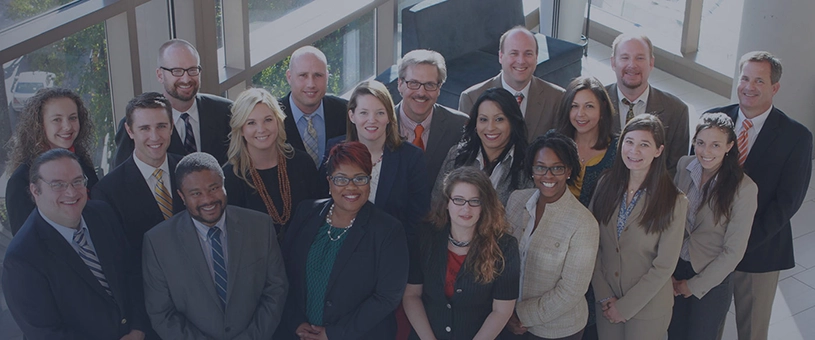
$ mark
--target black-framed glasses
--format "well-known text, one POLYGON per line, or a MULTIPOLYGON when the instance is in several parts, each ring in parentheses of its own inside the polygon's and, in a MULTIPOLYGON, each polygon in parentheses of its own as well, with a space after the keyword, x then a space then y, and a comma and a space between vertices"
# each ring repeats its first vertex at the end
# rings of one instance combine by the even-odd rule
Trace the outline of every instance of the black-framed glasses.
POLYGON ((477 207, 481 206, 481 200, 478 198, 473 198, 468 200, 460 197, 459 197, 450 198, 454 205, 460 206, 464 206, 465 204, 469 204, 470 207, 477 207))
POLYGON ((172 75, 176 77, 181 77, 183 76, 185 72, 190 76, 198 76, 202 68, 199 64, 199 66, 191 67, 186 69, 182 68, 168 68, 161 66, 160 69, 171 72, 172 75))
POLYGON ((424 86, 425 90, 428 91, 434 91, 439 89, 441 85, 441 83, 432 82, 428 82, 424 83, 413 80, 405 80, 403 77, 402 80, 410 90, 418 90, 420 87, 424 86))
POLYGON ((552 175, 559 176, 565 174, 567 169, 565 166, 557 166, 549 167, 538 165, 532 166, 532 172, 534 175, 538 175, 542 176, 547 174, 547 172, 551 172, 552 175))
POLYGON ((86 188, 88 182, 88 178, 83 175, 83 177, 73 180, 75 181, 69 182, 61 181, 57 180, 49 182, 42 181, 49 185, 54 192, 64 192, 70 185, 75 189, 81 189, 86 188))
POLYGON ((371 176, 360 175, 352 178, 341 176, 329 176, 329 178, 335 186, 347 186, 351 181, 357 186, 361 186, 368 185, 370 182, 371 176))

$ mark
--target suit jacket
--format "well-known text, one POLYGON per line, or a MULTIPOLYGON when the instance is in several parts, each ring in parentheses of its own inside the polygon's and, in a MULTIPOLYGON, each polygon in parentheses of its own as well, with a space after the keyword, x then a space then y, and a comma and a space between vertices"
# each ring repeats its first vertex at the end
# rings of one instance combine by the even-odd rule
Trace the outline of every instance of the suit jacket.
MULTIPOLYGON (((355 221, 348 231, 336 258, 327 283, 323 315, 324 326, 329 339, 369 339, 374 340, 394 338, 396 330, 394 311, 401 302, 408 276, 408 251, 405 236, 400 222, 367 201, 357 214, 355 221)), ((301 323, 306 322, 306 261, 313 241, 319 228, 325 223, 325 217, 334 200, 327 199, 314 201, 303 201, 298 207, 286 236, 287 241, 283 246, 283 253, 286 260, 286 269, 290 282, 290 289, 281 329, 276 335, 276 339, 299 339, 294 332, 301 323)))
MULTIPOLYGON (((451 147, 459 142, 463 133, 463 128, 469 120, 469 116, 459 111, 443 106, 439 104, 435 104, 427 143, 425 147, 424 154, 427 161, 427 175, 428 187, 432 188, 438 175, 447 152, 451 147)), ((397 117, 400 121, 402 116, 399 113, 401 109, 401 102, 394 107, 397 113, 397 117)))
MULTIPOLYGON (((710 202, 701 204, 696 214, 694 230, 690 234, 686 228, 684 236, 689 244, 690 261, 694 271, 698 274, 687 281, 688 286, 692 293, 700 299, 711 289, 720 284, 734 269, 741 260, 747 245, 757 205, 758 186, 745 174, 739 185, 731 209, 731 220, 726 224, 723 217, 717 222, 710 202)), ((694 184, 687 167, 696 156, 685 156, 680 159, 675 182, 678 188, 687 193, 694 184)))
MULTIPOLYGON (((532 234, 525 259, 523 285, 523 289, 515 309, 520 321, 535 336, 547 338, 563 338, 581 331, 586 325, 588 310, 584 295, 588 288, 593 273, 599 241, 599 231, 597 222, 589 210, 567 190, 556 202, 548 204, 537 227, 532 234)), ((539 190, 535 188, 514 191, 510 197, 506 209, 513 236, 521 240, 532 216, 526 206, 531 197, 539 190)))
POLYGON ((266 214, 233 206, 226 206, 227 250, 227 295, 226 306, 223 310, 209 269, 204 256, 197 231, 187 210, 177 214, 145 233, 143 248, 144 289, 147 312, 157 333, 164 339, 270 339, 279 323, 287 292, 288 285, 272 219, 266 214))
MULTIPOLYGON (((677 197, 670 226, 660 233, 646 234, 640 222, 640 216, 650 195, 644 192, 627 219, 622 233, 618 240, 617 233, 618 214, 614 213, 607 224, 600 222, 600 240, 594 274, 591 283, 597 300, 614 296, 618 298, 616 306, 621 316, 627 320, 632 318, 648 320, 670 315, 674 300, 672 283, 670 279, 676 266, 681 248, 683 231, 685 226, 688 201, 684 194, 677 197)), ((596 304, 597 315, 602 315, 601 305, 596 304)), ((602 191, 602 179, 597 189, 602 191)))
MULTIPOLYGON (((232 100, 213 95, 199 93, 196 97, 196 101, 200 122, 200 136, 195 136, 201 150, 215 157, 221 165, 226 164, 229 139, 232 100)), ((119 123, 115 139, 117 146, 113 166, 118 166, 134 153, 134 141, 130 138, 125 129, 125 117, 119 123)), ((184 156, 187 154, 184 144, 175 128, 173 128, 169 147, 167 152, 184 156)))
MULTIPOLYGON (((346 123, 348 108, 348 104, 347 100, 331 95, 327 95, 323 97, 323 104, 325 123, 325 131, 318 131, 317 134, 324 133, 327 146, 329 141, 332 138, 346 134, 346 123)), ((278 102, 286 115, 284 122, 287 141, 294 149, 307 150, 303 143, 302 138, 293 117, 290 101, 291 91, 278 102)), ((320 156, 324 158, 328 153, 330 148, 326 147, 325 154, 320 156)), ((322 164, 317 164, 318 169, 322 164)))
MULTIPOLYGON (((688 155, 690 134, 689 129, 689 110, 687 105, 677 97, 669 93, 658 90, 654 86, 650 86, 650 90, 646 106, 646 113, 651 113, 658 117, 661 121, 665 129, 666 137, 665 146, 666 164, 669 172, 672 176, 676 174, 678 158, 688 155)), ((620 114, 617 109, 619 105, 619 99, 617 93, 617 83, 606 85, 606 89, 609 95, 615 113, 612 118, 613 126, 613 131, 616 135, 620 134, 622 128, 619 123, 620 121, 620 114)))
MULTIPOLYGON (((761 273, 789 269, 795 266, 790 218, 797 212, 805 198, 812 170, 812 134, 805 126, 790 118, 777 108, 772 108, 745 161, 744 170, 759 188, 757 208, 744 258, 735 269, 744 272, 761 273)), ((722 112, 727 114, 736 122, 738 114, 738 104, 712 109, 707 112, 722 112)))
MULTIPOLYGON (((528 98, 523 99, 528 101, 524 119, 527 127, 527 139, 529 143, 549 130, 555 127, 555 118, 561 101, 564 94, 564 89, 556 85, 543 80, 537 77, 532 77, 528 98)), ((461 93, 459 103, 459 110, 469 114, 473 108, 473 105, 481 94, 488 89, 495 87, 502 88, 501 72, 495 77, 472 86, 461 93)))
POLYGON ((127 244, 117 219, 108 205, 99 201, 88 201, 82 214, 91 236, 95 250, 113 295, 109 296, 85 263, 63 236, 44 220, 37 209, 31 212, 25 223, 8 247, 3 266, 2 285, 7 304, 17 324, 29 340, 40 339, 118 339, 133 329, 144 330, 150 326, 144 309, 140 274, 133 264, 136 259, 128 257, 127 244))

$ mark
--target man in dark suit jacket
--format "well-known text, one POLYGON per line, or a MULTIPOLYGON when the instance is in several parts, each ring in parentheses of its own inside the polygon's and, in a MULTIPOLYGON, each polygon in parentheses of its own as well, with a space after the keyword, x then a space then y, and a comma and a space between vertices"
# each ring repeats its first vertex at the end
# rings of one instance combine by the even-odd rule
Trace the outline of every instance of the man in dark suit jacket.
POLYGON ((740 159, 744 159, 744 171, 758 185, 758 204, 746 251, 733 276, 738 339, 767 339, 770 318, 780 270, 790 269, 795 266, 791 225, 790 220, 800 207, 805 198, 811 175, 812 134, 806 127, 786 115, 773 105, 772 98, 780 87, 781 67, 780 61, 769 52, 750 52, 741 57, 738 91, 739 104, 712 109, 707 112, 724 112, 734 120, 736 134, 747 143, 738 143, 740 159), (741 136, 746 129, 746 136, 741 136))
POLYGON ((39 156, 32 165, 30 190, 37 206, 8 247, 3 266, 2 287, 11 314, 27 339, 141 339, 150 325, 145 313, 140 274, 129 252, 121 226, 110 207, 102 201, 87 201, 86 179, 75 155, 66 149, 52 149, 39 156))
POLYGON ((638 36, 626 34, 621 34, 613 41, 611 64, 618 81, 605 87, 616 112, 612 118, 613 132, 618 135, 629 118, 627 113, 631 110, 631 117, 644 113, 650 113, 655 115, 661 120, 666 131, 665 151, 668 170, 672 177, 676 172, 676 165, 680 157, 688 154, 690 133, 689 132, 689 110, 687 105, 681 100, 675 96, 650 86, 648 80, 650 73, 654 66, 653 46, 649 38, 643 35, 638 36))
MULTIPOLYGON (((226 164, 229 139, 231 110, 232 101, 218 96, 198 93, 200 75, 199 54, 190 43, 180 39, 173 39, 163 44, 159 50, 157 78, 164 88, 163 94, 171 101, 174 127, 168 152, 183 155, 198 151, 209 153, 215 157, 221 165, 226 164), (188 141, 188 129, 193 131, 188 141)), ((113 166, 119 166, 133 153, 134 146, 124 127, 125 123, 123 118, 119 124, 115 138, 117 147, 113 166)))
POLYGON ((305 46, 298 49, 292 54, 286 75, 291 91, 279 101, 286 116, 284 123, 287 141, 292 147, 306 151, 315 163, 318 169, 328 151, 326 149, 328 140, 346 133, 347 100, 326 94, 328 75, 326 56, 317 48, 310 46, 305 46), (304 141, 309 141, 308 130, 309 119, 313 126, 316 137, 315 145, 308 145, 304 141))
POLYGON ((463 126, 468 122, 468 116, 462 112, 437 104, 441 86, 445 82, 447 73, 444 59, 438 52, 420 49, 408 52, 399 62, 398 68, 399 72, 398 89, 403 99, 395 108, 399 125, 400 135, 410 142, 423 150, 427 161, 427 172, 428 188, 432 188, 448 150, 460 141, 463 131, 463 126), (421 131, 418 137, 416 131, 421 131))

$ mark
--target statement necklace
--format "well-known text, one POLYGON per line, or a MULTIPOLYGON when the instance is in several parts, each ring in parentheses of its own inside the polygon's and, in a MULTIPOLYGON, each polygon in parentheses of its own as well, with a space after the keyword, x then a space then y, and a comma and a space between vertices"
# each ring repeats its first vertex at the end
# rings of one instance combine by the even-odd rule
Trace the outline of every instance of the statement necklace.
POLYGON ((448 239, 454 246, 462 248, 467 247, 468 247, 470 243, 470 241, 458 241, 453 238, 451 234, 448 234, 448 239))
POLYGON ((250 156, 249 160, 249 171, 252 181, 270 216, 276 224, 284 225, 289 221, 291 214, 291 192, 290 183, 288 179, 286 164, 286 158, 282 153, 278 153, 278 160, 277 171, 280 197, 283 202, 283 209, 282 213, 278 212, 267 190, 262 178, 257 170, 254 166, 250 156))
POLYGON ((356 217, 352 218, 348 226, 340 229, 343 229, 341 233, 336 236, 332 236, 331 230, 334 228, 332 222, 334 204, 332 204, 326 217, 326 223, 329 224, 329 229, 327 230, 327 234, 331 242, 337 241, 352 227, 356 217))

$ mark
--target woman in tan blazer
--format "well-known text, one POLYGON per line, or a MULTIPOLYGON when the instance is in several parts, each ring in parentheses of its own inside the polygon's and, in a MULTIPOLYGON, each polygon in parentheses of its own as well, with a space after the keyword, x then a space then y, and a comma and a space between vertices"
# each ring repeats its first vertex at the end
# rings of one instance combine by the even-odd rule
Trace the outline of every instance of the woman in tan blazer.
POLYGON ((537 188, 519 190, 512 193, 507 204, 507 214, 513 235, 518 239, 521 256, 521 296, 507 325, 507 331, 516 335, 520 335, 519 339, 581 339, 589 315, 584 295, 592 276, 599 239, 599 230, 596 221, 590 211, 572 194, 566 194, 568 187, 580 174, 580 162, 575 142, 561 133, 551 131, 537 138, 527 150, 526 159, 531 160, 525 167, 526 175, 531 177, 537 188))
POLYGON ((707 113, 700 118, 693 141, 696 155, 683 157, 679 160, 675 180, 676 185, 687 195, 689 202, 683 242, 677 266, 672 277, 675 297, 672 320, 669 329, 669 339, 717 339, 719 326, 724 322, 733 293, 731 274, 742 258, 746 249, 757 204, 758 187, 743 171, 739 164, 739 155, 733 121, 725 113, 707 113))
POLYGON ((603 315, 605 320, 598 317, 597 326, 600 339, 663 340, 671 318, 673 299, 673 289, 670 278, 675 268, 682 241, 682 234, 687 207, 687 199, 674 185, 667 171, 664 154, 665 131, 659 119, 649 113, 635 117, 624 127, 614 164, 600 181, 589 208, 600 224, 600 243, 592 283, 597 301, 596 309, 598 315, 603 315))

